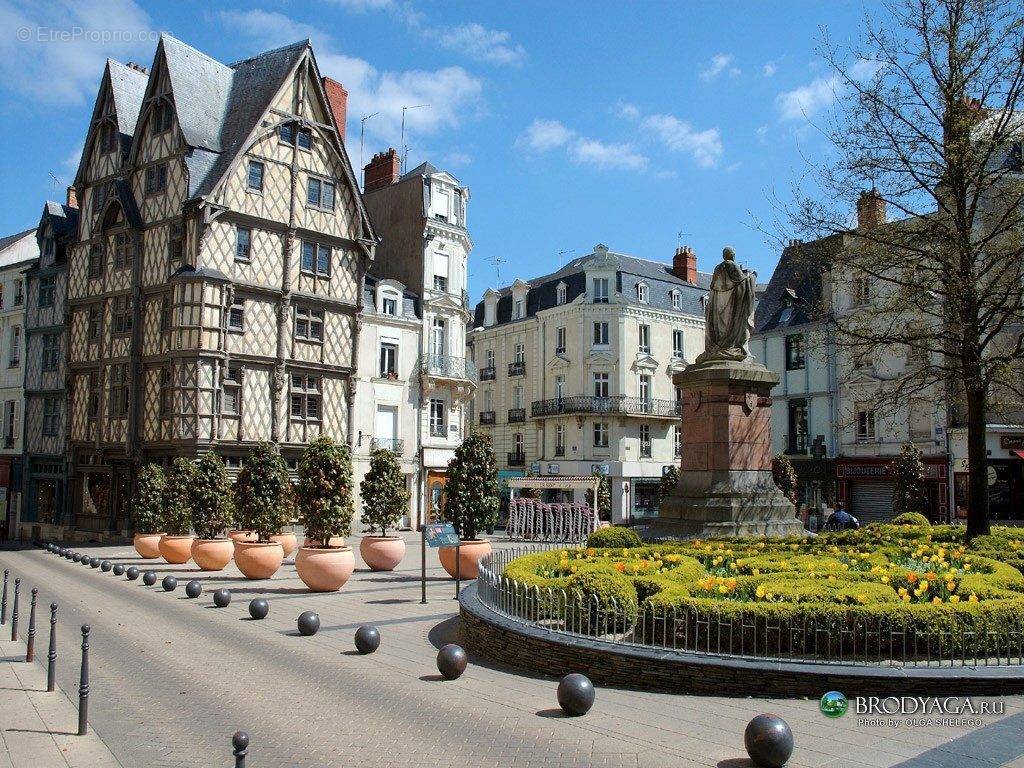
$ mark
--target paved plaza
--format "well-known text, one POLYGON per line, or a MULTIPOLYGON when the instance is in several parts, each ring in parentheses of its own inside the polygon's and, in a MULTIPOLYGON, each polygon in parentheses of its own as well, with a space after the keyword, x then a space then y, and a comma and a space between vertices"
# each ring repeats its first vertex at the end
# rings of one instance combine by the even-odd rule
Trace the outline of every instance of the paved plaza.
MULTIPOLYGON (((38 549, 0 552, 0 565, 22 579, 21 636, 27 634, 29 588, 40 588, 37 657, 45 665, 49 602, 60 603, 58 694, 46 694, 43 666, 23 664, 24 643, 0 643, 0 767, 96 766, 221 768, 231 764, 230 736, 240 728, 251 734, 248 768, 373 765, 377 768, 424 766, 503 766, 556 768, 572 766, 711 766, 733 768, 748 766, 741 739, 746 722, 759 712, 774 712, 786 718, 795 733, 794 768, 881 766, 983 768, 1002 766, 1024 768, 1024 698, 1008 698, 1004 717, 986 717, 983 728, 872 728, 859 726, 852 712, 835 721, 824 718, 816 701, 673 696, 599 687, 595 708, 584 718, 563 718, 555 700, 556 681, 474 659, 458 681, 440 680, 434 661, 438 647, 459 637, 454 588, 428 550, 428 604, 420 604, 418 537, 406 533, 409 551, 398 571, 370 573, 357 558, 357 572, 339 594, 309 594, 288 561, 272 581, 248 582, 232 567, 221 573, 201 573, 192 565, 147 564, 160 575, 177 574, 180 587, 172 594, 61 559, 38 549), (96 733, 81 737, 67 735, 75 731, 81 623, 92 625, 90 724, 96 733), (353 650, 353 632, 364 622, 378 625, 383 641, 377 653, 362 657, 353 650), (323 626, 314 637, 299 637, 294 622, 304 609, 319 612, 323 626), (247 602, 258 595, 270 601, 270 615, 261 622, 248 618, 247 602), (233 589, 233 603, 226 609, 213 608, 211 592, 222 585, 233 589), (187 600, 183 584, 192 577, 204 583, 204 595, 187 600)), ((130 547, 80 547, 76 549, 127 564, 143 564, 130 547)), ((9 640, 9 624, 0 637, 9 640)))

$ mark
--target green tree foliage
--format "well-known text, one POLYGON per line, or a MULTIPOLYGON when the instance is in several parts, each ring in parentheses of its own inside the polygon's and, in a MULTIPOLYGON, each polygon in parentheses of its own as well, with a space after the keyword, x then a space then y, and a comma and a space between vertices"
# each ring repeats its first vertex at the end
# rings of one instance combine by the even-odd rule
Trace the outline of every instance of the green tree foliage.
POLYGON ((192 510, 197 479, 197 470, 194 462, 184 457, 176 457, 165 474, 165 483, 162 496, 162 530, 170 536, 184 536, 190 533, 192 525, 192 510))
POLYGON ((327 547, 332 537, 350 535, 353 512, 353 476, 350 450, 347 445, 334 442, 330 437, 322 436, 311 443, 304 452, 298 470, 299 478, 296 490, 297 501, 303 525, 308 538, 315 541, 322 547, 327 547))
POLYGON ((924 509, 923 476, 924 468, 921 451, 914 444, 907 443, 902 446, 900 454, 893 463, 893 471, 895 482, 893 494, 893 510, 896 515, 901 515, 907 513, 923 513, 924 509))
POLYGON ((797 504, 797 478, 795 470, 790 460, 785 455, 780 453, 774 456, 772 466, 772 470, 774 482, 783 493, 793 504, 797 504))
POLYGON ((599 478, 597 494, 598 497, 596 503, 593 497, 593 492, 588 490, 586 494, 586 499, 588 504, 592 509, 596 509, 599 519, 603 521, 611 521, 611 494, 610 481, 608 476, 598 471, 594 471, 592 476, 599 478))
POLYGON ((446 499, 443 510, 444 519, 453 524, 462 539, 467 540, 476 539, 480 532, 496 523, 499 504, 496 461, 489 436, 474 431, 459 447, 448 466, 448 479, 445 491, 446 499))
POLYGON ((394 527, 408 506, 409 498, 404 477, 393 452, 383 449, 377 449, 371 455, 369 468, 360 485, 360 492, 363 504, 362 519, 371 534, 378 532, 380 536, 386 536, 388 527, 394 527))
POLYGON ((199 539, 213 539, 220 535, 231 521, 233 513, 232 492, 231 482, 223 461, 213 453, 205 453, 195 463, 195 479, 191 509, 192 525, 199 539))
POLYGON ((293 508, 293 497, 291 485, 284 460, 270 443, 263 442, 254 446, 240 471, 234 487, 235 527, 240 530, 250 530, 256 532, 260 542, 269 542, 272 535, 279 533, 292 518, 293 508))
POLYGON ((148 463, 140 470, 136 483, 136 491, 131 510, 135 531, 139 533, 152 533, 161 532, 163 495, 165 483, 164 471, 158 464, 148 463))
POLYGON ((658 488, 655 495, 655 507, 659 508, 666 497, 672 493, 678 482, 678 468, 673 465, 663 472, 658 488))

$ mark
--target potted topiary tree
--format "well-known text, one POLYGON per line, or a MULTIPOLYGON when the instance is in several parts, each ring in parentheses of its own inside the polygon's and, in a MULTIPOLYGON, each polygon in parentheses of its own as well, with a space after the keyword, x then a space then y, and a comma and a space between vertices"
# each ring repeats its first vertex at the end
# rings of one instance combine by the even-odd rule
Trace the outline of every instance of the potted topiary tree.
POLYGON ((291 519, 293 506, 291 486, 284 461, 272 444, 264 442, 254 446, 238 475, 234 488, 235 519, 237 528, 254 532, 255 541, 234 540, 234 559, 239 570, 249 579, 270 578, 280 568, 285 554, 281 543, 270 540, 291 519))
POLYGON ((360 485, 360 492, 363 504, 362 520, 367 526, 368 535, 364 535, 360 542, 360 554, 368 566, 374 571, 391 571, 403 560, 406 549, 404 540, 398 536, 387 536, 387 529, 395 526, 408 506, 409 496, 403 474, 393 452, 385 449, 376 449, 371 455, 369 468, 360 485))
POLYGON ((165 483, 162 496, 162 517, 165 534, 159 541, 159 550, 162 557, 170 564, 184 564, 191 558, 191 546, 194 538, 191 534, 193 494, 196 480, 196 465, 190 460, 183 457, 176 457, 165 475, 165 483))
POLYGON ((221 537, 232 515, 232 491, 230 479, 223 461, 213 453, 205 453, 195 462, 195 480, 193 488, 192 512, 192 525, 198 537, 191 544, 191 557, 202 570, 221 571, 233 557, 233 543, 230 539, 221 537))
MULTIPOLYGON (((496 521, 499 504, 496 462, 489 436, 473 431, 456 450, 453 459, 449 462, 443 514, 444 519, 453 524, 460 537, 460 544, 458 548, 459 574, 462 578, 476 578, 479 560, 492 551, 489 540, 479 538, 479 533, 496 521)), ((456 547, 440 547, 439 558, 443 567, 453 578, 456 574, 456 547)))
POLYGON ((162 498, 165 482, 163 469, 155 463, 148 463, 141 469, 136 481, 136 491, 132 507, 132 514, 135 531, 133 539, 133 546, 140 557, 148 559, 160 557, 159 542, 164 533, 161 529, 162 521, 162 498))
POLYGON ((347 445, 336 443, 329 437, 321 436, 306 447, 299 465, 296 495, 306 538, 295 559, 296 572, 310 590, 319 592, 336 591, 346 583, 354 570, 355 562, 351 548, 345 544, 338 545, 338 538, 349 535, 353 511, 351 454, 347 445))

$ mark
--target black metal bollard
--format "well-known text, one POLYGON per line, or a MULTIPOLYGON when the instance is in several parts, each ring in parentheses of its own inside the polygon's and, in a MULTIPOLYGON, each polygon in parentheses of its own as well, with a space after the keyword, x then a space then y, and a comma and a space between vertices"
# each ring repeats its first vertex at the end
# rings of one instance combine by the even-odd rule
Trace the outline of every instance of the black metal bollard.
POLYGON ((55 689, 55 670, 57 654, 56 649, 56 628, 58 604, 54 602, 50 606, 50 630, 49 645, 47 657, 47 691, 52 693, 55 689))
POLYGON ((249 737, 246 732, 240 731, 234 734, 232 738, 233 752, 235 759, 235 768, 245 768, 247 750, 249 743, 249 737))
POLYGON ((87 731, 88 711, 89 681, 88 659, 90 626, 86 624, 81 626, 82 638, 82 655, 80 679, 78 723, 78 736, 86 735, 87 731))
POLYGON ((5 569, 4 574, 3 585, 2 602, 0 602, 0 625, 6 624, 7 606, 8 584, 9 570, 5 569))
POLYGON ((15 579, 11 628, 11 640, 15 642, 18 638, 17 632, 19 615, 19 603, 20 579, 15 579))
POLYGON ((26 662, 33 662, 35 657, 34 648, 36 629, 35 625, 36 619, 36 609, 38 589, 34 587, 31 591, 30 614, 26 655, 26 662))

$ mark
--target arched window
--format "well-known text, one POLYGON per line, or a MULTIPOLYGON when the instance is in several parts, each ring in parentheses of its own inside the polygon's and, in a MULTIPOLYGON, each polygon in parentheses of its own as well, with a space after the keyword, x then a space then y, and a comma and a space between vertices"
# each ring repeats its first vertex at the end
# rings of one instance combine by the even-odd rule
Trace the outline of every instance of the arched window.
POLYGON ((681 310, 682 304, 681 294, 679 290, 673 289, 670 293, 671 305, 674 310, 681 310))
POLYGON ((637 298, 639 302, 643 303, 647 303, 649 294, 648 286, 644 283, 639 283, 637 286, 637 298))
POLYGON ((567 289, 565 283, 561 283, 557 286, 556 293, 556 302, 559 306, 566 303, 567 289))

